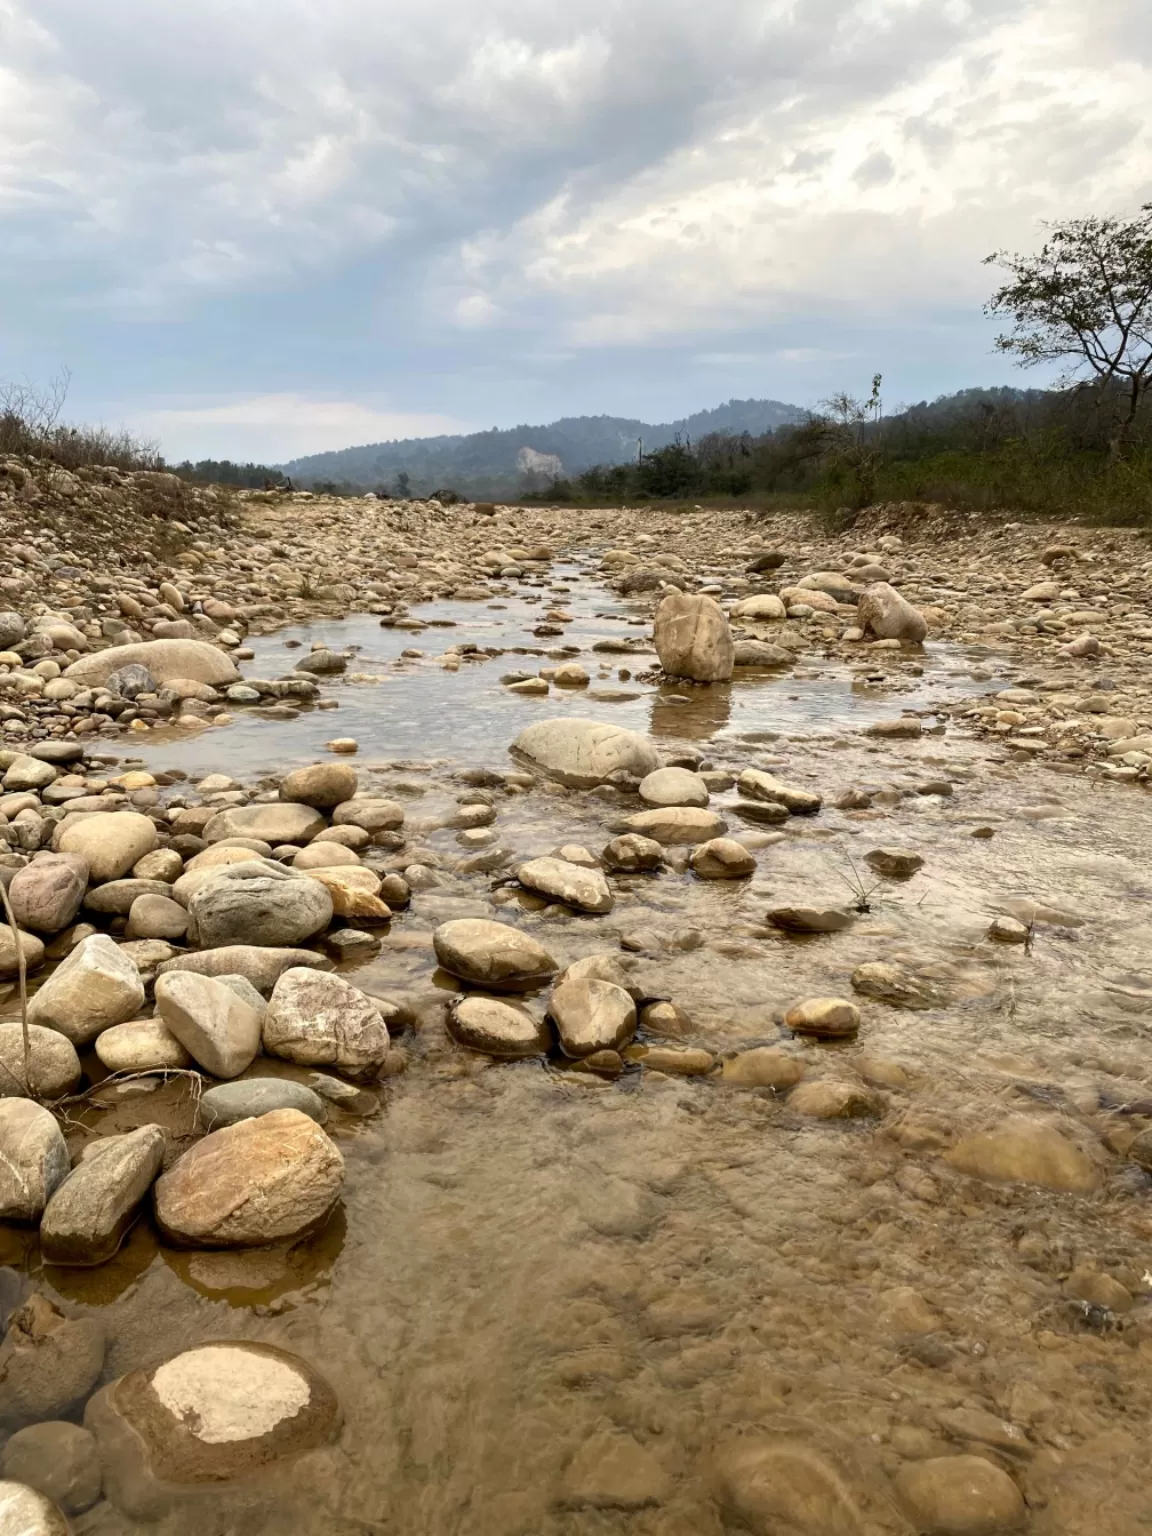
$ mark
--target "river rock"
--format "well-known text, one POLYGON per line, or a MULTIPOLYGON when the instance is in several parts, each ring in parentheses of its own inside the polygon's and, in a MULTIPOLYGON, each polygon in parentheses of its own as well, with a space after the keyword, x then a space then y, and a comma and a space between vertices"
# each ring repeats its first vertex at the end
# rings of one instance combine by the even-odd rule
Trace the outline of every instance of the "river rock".
POLYGON ((322 763, 294 770, 286 775, 281 782, 279 793, 282 801, 300 804, 318 809, 332 809, 355 796, 358 785, 358 771, 351 765, 340 763, 322 763))
POLYGON ((819 1120, 835 1120, 879 1117, 883 1112, 883 1103, 879 1096, 861 1083, 830 1079, 803 1080, 792 1092, 789 1099, 789 1108, 795 1113, 819 1120))
POLYGON ((666 767, 657 770, 645 777, 640 784, 638 793, 645 804, 654 807, 689 806, 701 808, 707 806, 710 798, 706 783, 699 775, 686 769, 675 767, 666 767))
POLYGON ((112 647, 84 657, 66 669, 64 676, 84 686, 104 684, 113 673, 130 664, 140 663, 161 685, 173 679, 186 679, 218 688, 240 681, 240 674, 229 656, 223 651, 207 643, 191 639, 160 639, 112 647))
POLYGON ((663 1503, 673 1492, 673 1480, 654 1454, 631 1434, 610 1430, 592 1434, 579 1445, 565 1472, 560 1489, 561 1502, 572 1507, 611 1510, 638 1510, 663 1503))
POLYGON ((199 1065, 216 1077, 229 1079, 237 1076, 249 1066, 259 1051, 264 1010, 253 1006, 222 980, 186 972, 173 972, 158 977, 155 986, 157 1009, 163 1023, 199 1065))
POLYGON ((434 950, 439 964, 451 974, 473 984, 501 991, 522 991, 541 985, 557 970, 556 963, 537 941, 521 930, 506 924, 482 919, 457 919, 442 924, 433 935, 434 950))
POLYGON ((35 935, 12 929, 7 923, 0 923, 0 978, 7 979, 18 975, 20 960, 22 956, 26 971, 35 971, 43 965, 45 958, 45 947, 43 941, 35 935))
POLYGON ((621 988, 638 1001, 645 995, 642 988, 638 987, 623 966, 618 955, 614 953, 601 953, 585 956, 573 962, 556 976, 554 986, 558 987, 570 980, 599 980, 608 982, 621 988))
POLYGON ((251 1077, 239 1081, 222 1083, 205 1091, 200 1097, 199 1114, 201 1126, 209 1132, 277 1110, 292 1109, 304 1114, 321 1126, 326 1122, 327 1112, 323 1101, 316 1092, 302 1084, 286 1078, 251 1077))
POLYGON ((173 899, 159 894, 145 894, 135 898, 129 910, 125 936, 129 939, 151 939, 182 940, 187 932, 189 919, 186 909, 173 899))
POLYGON ((332 819, 334 826, 349 826, 358 828, 374 836, 379 833, 398 831, 403 825, 405 817, 404 807, 396 801, 383 798, 365 798, 346 801, 335 808, 332 819))
POLYGON ((535 1018, 526 1008, 501 999, 473 994, 454 999, 450 1011, 450 1028, 453 1035, 462 1045, 502 1059, 520 1059, 539 1055, 549 1048, 551 1036, 546 1022, 535 1018))
POLYGON ((857 606, 857 625, 867 636, 882 640, 888 639, 921 646, 928 635, 928 625, 922 614, 886 582, 876 582, 866 588, 860 596, 857 606))
POLYGON ((661 868, 666 860, 661 845, 652 838, 630 833, 612 839, 602 851, 602 862, 610 871, 631 873, 656 871, 661 868))
POLYGON ((345 1163, 335 1144, 309 1117, 294 1109, 282 1109, 212 1132, 183 1155, 155 1185, 155 1214, 163 1235, 178 1245, 223 1248, 260 1246, 303 1235, 323 1222, 341 1195, 345 1163))
POLYGON ((931 1458, 903 1465, 895 1476, 895 1492, 917 1530, 927 1536, 996 1536, 1023 1528, 1027 1510, 1017 1485, 1005 1471, 980 1455, 960 1455, 931 1458))
POLYGON ((303 1359, 271 1344, 252 1341, 218 1341, 198 1345, 157 1365, 134 1371, 100 1390, 86 1407, 85 1426, 96 1438, 104 1471, 104 1493, 117 1509, 134 1520, 153 1521, 178 1510, 183 1521, 199 1498, 226 1493, 237 1483, 250 1484, 254 1478, 281 1483, 301 1454, 333 1440, 340 1430, 341 1416, 337 1396, 325 1379, 303 1359))
POLYGON ((960 1171, 974 1177, 994 1182, 1025 1183, 1071 1193, 1091 1193, 1101 1182, 1100 1171, 1090 1158, 1052 1124, 1024 1116, 1013 1116, 992 1129, 973 1133, 962 1138, 948 1154, 948 1161, 960 1171))
POLYGON ((789 1009, 785 1016, 785 1024, 796 1033, 811 1035, 821 1038, 838 1038, 854 1034, 858 1031, 861 1020, 860 1009, 848 1000, 831 998, 818 998, 807 1000, 789 1009))
POLYGON ((72 1043, 56 1030, 30 1024, 28 1028, 29 1046, 29 1072, 25 1073, 23 1030, 20 1021, 0 1023, 0 1097, 25 1096, 52 1100, 74 1091, 81 1081, 82 1071, 78 1056, 72 1043))
POLYGON ((4 772, 2 781, 4 789, 10 793, 39 790, 54 782, 57 776, 56 769, 50 764, 20 753, 4 772))
POLYGON ((111 1027, 98 1036, 94 1045, 96 1055, 109 1072, 148 1071, 168 1068, 183 1069, 191 1067, 193 1059, 161 1019, 138 1019, 111 1027))
POLYGON ((714 839, 724 833, 727 825, 723 818, 709 810, 686 806, 647 809, 628 817, 623 824, 624 831, 649 837, 665 846, 695 844, 714 839))
POLYGON ((266 1053, 306 1066, 331 1065, 354 1080, 371 1081, 379 1075, 389 1051, 389 1033, 383 1012, 373 1000, 339 976, 304 968, 286 970, 275 984, 263 1023, 263 1042, 266 1053))
POLYGON ((149 817, 134 812, 94 812, 63 823, 54 845, 57 852, 78 854, 87 860, 90 880, 95 884, 118 879, 127 874, 137 862, 157 846, 157 828, 149 817))
POLYGON ((634 1035, 637 1020, 635 1003, 630 994, 612 983, 593 979, 568 980, 555 988, 549 999, 548 1012, 556 1026, 561 1048, 567 1056, 576 1058, 585 1057, 602 1050, 617 1050, 634 1035))
POLYGON ((0 1427, 11 1432, 39 1420, 67 1418, 81 1406, 99 1378, 105 1358, 105 1338, 102 1326, 91 1318, 69 1319, 43 1295, 33 1294, 12 1313, 0 1352, 0 1427))
POLYGON ((83 901, 89 876, 88 861, 80 855, 74 854, 44 854, 14 874, 9 889, 9 896, 17 923, 21 927, 48 934, 58 933, 74 921, 83 901))
POLYGON ((130 877, 110 881, 95 887, 87 893, 83 906, 89 912, 104 916, 128 916, 134 903, 141 896, 156 896, 170 900, 171 887, 165 882, 144 880, 130 877))
POLYGON ((391 909, 380 897, 381 877, 362 865, 358 867, 317 866, 307 870, 307 874, 326 889, 332 901, 334 916, 360 923, 379 924, 388 923, 392 917, 391 909))
POLYGON ((718 604, 709 596, 674 593, 663 598, 656 610, 654 625, 655 648, 666 675, 707 683, 731 680, 734 664, 734 646, 727 619, 718 604))
POLYGON ((605 914, 613 908, 613 897, 605 877, 601 871, 580 866, 559 858, 541 857, 520 865, 516 872, 518 881, 528 889, 582 911, 594 914, 605 914))
POLYGON ((810 934, 839 932, 851 926, 855 919, 854 914, 838 907, 778 906, 769 910, 767 916, 770 923, 787 931, 810 934))
POLYGON ((720 1448, 715 1460, 715 1480, 721 1504, 741 1527, 760 1536, 863 1536, 864 1529, 855 1501, 835 1468, 818 1453, 800 1441, 751 1434, 720 1448))
POLYGON ((764 1046, 741 1052, 723 1062, 720 1076, 723 1084, 741 1087, 767 1087, 779 1092, 794 1087, 804 1075, 806 1069, 803 1061, 776 1047, 764 1046))
POLYGON ((348 868, 359 869, 364 867, 358 854, 352 849, 334 841, 317 839, 299 851, 292 859, 292 869, 299 871, 311 871, 317 869, 348 868))
POLYGON ((0 1099, 0 1220, 25 1222, 38 1220, 52 1194, 67 1176, 70 1166, 69 1154, 55 1117, 47 1110, 25 1098, 0 1099))
POLYGON ((263 947, 252 944, 233 944, 206 952, 181 955, 160 964, 158 970, 161 975, 176 971, 187 971, 207 976, 242 975, 263 995, 268 996, 285 970, 301 967, 330 971, 334 968, 331 960, 311 950, 291 947, 263 947))
POLYGON ((799 815, 813 814, 821 809, 822 799, 818 793, 784 783, 772 775, 760 770, 750 769, 742 772, 737 782, 738 793, 747 798, 783 806, 790 814, 799 815))
POLYGON ((6 1478, 0 1482, 0 1536, 45 1536, 69 1536, 70 1527, 60 1507, 46 1495, 31 1486, 12 1479, 6 1478))
POLYGON ((263 861, 222 867, 190 897, 188 908, 195 935, 204 950, 244 943, 274 947, 293 946, 327 928, 335 910, 331 895, 322 882, 263 861))
POLYGON ((893 878, 907 878, 919 871, 923 866, 924 860, 923 856, 912 850, 890 847, 884 847, 869 851, 865 856, 865 863, 877 873, 893 878))
POLYGON ((640 780, 660 766, 656 747, 647 737, 610 723, 570 717, 535 722, 518 735, 511 749, 512 754, 546 775, 572 787, 588 789, 604 782, 621 772, 640 780))
POLYGON ((921 1008, 929 1005, 931 997, 927 988, 900 966, 884 962, 865 962, 852 972, 851 983, 856 991, 894 1006, 921 1008))
POLYGON ((753 623, 761 623, 782 621, 787 617, 785 605, 782 600, 774 594, 761 594, 739 600, 731 610, 731 618, 753 623))
POLYGON ((689 858, 690 867, 699 878, 712 880, 743 878, 752 875, 757 867, 756 860, 752 853, 739 842, 728 838, 714 838, 697 845, 692 851, 689 858))
POLYGON ((136 1217, 140 1205, 160 1171, 164 1159, 165 1137, 159 1125, 146 1125, 125 1134, 112 1136, 93 1144, 49 1200, 40 1227, 41 1251, 46 1262, 61 1265, 90 1266, 104 1263, 115 1254, 136 1217))
POLYGON ((67 1514, 80 1514, 95 1504, 101 1493, 102 1475, 94 1437, 80 1426, 63 1421, 49 1421, 25 1427, 10 1438, 0 1456, 0 1474, 7 1482, 0 1484, 0 1536, 67 1536, 68 1527, 55 1511, 44 1515, 39 1526, 29 1513, 22 1524, 12 1518, 16 1505, 5 1506, 5 1488, 21 1483, 67 1514))
POLYGON ((326 826, 325 818, 319 811, 307 805, 288 802, 272 802, 229 808, 219 812, 206 823, 202 835, 207 843, 217 843, 230 838, 255 838, 274 847, 284 844, 297 845, 306 844, 326 826))
POLYGON ((794 659, 791 653, 780 646, 757 640, 740 639, 735 641, 734 650, 734 664, 735 668, 750 667, 777 668, 791 665, 794 659))
POLYGON ((28 1021, 58 1030, 77 1046, 89 1044, 105 1029, 135 1017, 144 1003, 145 989, 138 970, 108 936, 97 934, 84 939, 59 966, 29 1001, 28 1021))

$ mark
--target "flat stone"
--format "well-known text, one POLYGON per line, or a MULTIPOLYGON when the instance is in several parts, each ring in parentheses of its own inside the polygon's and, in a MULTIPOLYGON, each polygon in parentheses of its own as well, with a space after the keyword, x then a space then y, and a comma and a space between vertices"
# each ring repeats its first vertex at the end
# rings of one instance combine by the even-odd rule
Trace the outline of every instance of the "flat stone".
POLYGON ((613 897, 605 877, 601 871, 573 864, 559 858, 543 857, 528 861, 517 868, 517 879, 528 889, 582 911, 594 914, 605 914, 613 908, 613 897))
POLYGON ((741 1052, 723 1062, 720 1078, 724 1084, 740 1087, 766 1087, 779 1092, 793 1088, 805 1074, 806 1068, 803 1061, 775 1047, 763 1046, 741 1052))
POLYGON ((241 681, 240 675, 228 654, 214 646, 192 639, 160 639, 112 647, 84 657, 66 669, 64 676, 84 686, 103 684, 115 671, 138 662, 162 685, 172 679, 187 679, 217 688, 241 681))
POLYGON ((767 915, 768 921, 775 926, 788 931, 813 934, 839 932, 851 926, 856 915, 841 908, 824 907, 780 906, 770 909, 767 915))
POLYGON ((789 1108, 798 1114, 821 1120, 833 1120, 878 1117, 883 1113, 883 1101, 863 1084, 827 1079, 804 1080, 793 1090, 789 1100, 789 1108))
POLYGON ((232 807, 218 813, 207 822, 202 835, 207 843, 215 843, 234 837, 250 837, 259 839, 274 847, 283 844, 303 845, 309 843, 315 835, 326 827, 325 818, 319 811, 307 805, 285 802, 232 807))
POLYGON ((450 1011, 450 1026, 452 1034, 462 1045, 502 1059, 521 1059, 539 1055, 548 1050, 552 1039, 546 1021, 535 1018, 526 1008, 502 999, 473 994, 454 999, 450 1011))
POLYGON ((588 788, 603 783, 620 771, 640 780, 660 766, 657 750, 648 737, 609 723, 572 717, 562 717, 534 723, 521 732, 510 750, 514 756, 541 772, 573 787, 588 788))
POLYGON ((233 944, 205 952, 181 955, 160 964, 158 970, 161 975, 177 971, 186 971, 209 976, 241 975, 251 982, 260 993, 266 996, 271 993, 279 977, 288 969, 302 967, 331 972, 334 962, 315 951, 300 948, 249 944, 233 944))
POLYGON ((109 1072, 144 1071, 170 1069, 186 1069, 192 1066, 193 1058, 160 1018, 133 1020, 107 1029, 98 1036, 94 1045, 96 1055, 109 1072))
POLYGON ((889 877, 898 878, 906 878, 914 874, 922 868, 924 863, 923 856, 912 850, 890 847, 873 849, 865 855, 865 862, 876 872, 889 877))

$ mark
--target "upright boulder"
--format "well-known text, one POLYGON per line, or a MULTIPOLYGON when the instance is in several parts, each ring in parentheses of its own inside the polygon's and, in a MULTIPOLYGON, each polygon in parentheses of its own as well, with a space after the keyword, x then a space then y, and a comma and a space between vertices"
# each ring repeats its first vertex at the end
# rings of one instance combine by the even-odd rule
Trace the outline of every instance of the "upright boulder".
POLYGON ((858 625, 868 637, 879 639, 895 639, 907 644, 922 645, 927 636, 928 630, 927 623, 919 611, 886 582, 876 582, 866 588, 860 596, 857 606, 858 625))
POLYGON ((655 644, 662 668, 669 676, 707 683, 731 680, 734 666, 734 645, 727 619, 718 604, 709 596, 674 593, 664 598, 657 608, 655 618, 655 644))
POLYGON ((162 1165, 165 1142, 163 1130, 157 1125, 146 1125, 126 1134, 108 1137, 94 1144, 49 1200, 41 1225, 41 1251, 46 1262, 61 1265, 91 1266, 103 1263, 115 1255, 162 1165))
POLYGON ((174 972, 158 977, 154 991, 159 1014, 166 1027, 198 1064, 222 1080, 236 1077, 249 1066, 259 1051, 265 1006, 262 999, 244 978, 228 978, 239 986, 229 986, 226 981, 188 972, 174 972))

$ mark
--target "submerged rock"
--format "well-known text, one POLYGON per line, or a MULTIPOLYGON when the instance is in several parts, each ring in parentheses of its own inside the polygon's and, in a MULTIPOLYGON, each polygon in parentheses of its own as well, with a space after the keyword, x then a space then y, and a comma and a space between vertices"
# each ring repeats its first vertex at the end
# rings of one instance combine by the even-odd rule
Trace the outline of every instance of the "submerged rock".
POLYGON ((474 994, 454 999, 450 1011, 450 1031, 460 1043, 472 1049, 505 1059, 519 1059, 540 1055, 549 1048, 551 1038, 547 1023, 534 1017, 523 1006, 500 999, 474 994))
POLYGON ((648 737, 609 723, 572 717, 563 717, 534 723, 519 734, 510 751, 541 772, 573 787, 588 788, 601 784, 620 772, 641 779, 659 767, 658 752, 648 737))
POLYGON ((976 1455, 934 1457, 902 1466, 894 1479, 897 1496, 918 1530, 926 1536, 995 1536, 1023 1528, 1027 1511, 1021 1494, 1012 1477, 985 1457, 976 1455))
POLYGON ((76 1412, 92 1390, 102 1370, 106 1353, 103 1327, 91 1318, 69 1319, 43 1295, 34 1294, 12 1313, 0 1352, 0 1428, 11 1431, 37 1421, 64 1418, 76 1412))
MULTIPOLYGON (((24 1484, 67 1514, 80 1514, 95 1504, 101 1493, 102 1474, 94 1437, 80 1426, 63 1421, 49 1421, 22 1428, 8 1440, 0 1457, 0 1474, 9 1483, 24 1484)), ((15 1502, 5 1507, 4 1484, 0 1484, 0 1536, 66 1535, 67 1528, 55 1512, 43 1517, 49 1522, 40 1526, 22 1511, 23 1525, 14 1519, 15 1502)))
POLYGON ((1027 1183, 1069 1193, 1090 1193, 1100 1186, 1101 1172, 1091 1159, 1053 1125, 1023 1116, 1014 1116, 989 1130, 976 1132, 962 1138, 948 1154, 948 1161, 960 1171, 974 1177, 995 1182, 1027 1183))

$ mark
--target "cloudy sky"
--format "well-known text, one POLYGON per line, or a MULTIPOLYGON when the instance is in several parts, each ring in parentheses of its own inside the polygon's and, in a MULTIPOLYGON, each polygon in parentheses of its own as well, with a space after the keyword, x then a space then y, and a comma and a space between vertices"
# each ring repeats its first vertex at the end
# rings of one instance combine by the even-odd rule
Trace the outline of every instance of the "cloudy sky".
POLYGON ((1017 376, 990 353, 991 329, 979 312, 993 277, 979 262, 993 248, 1033 245, 1040 219, 1097 211, 1129 212, 1152 195, 1152 3, 1142 0, 454 0, 0 0, 0 377, 42 379, 70 367, 72 414, 157 436, 168 453, 278 459, 351 443, 601 412, 666 420, 737 395, 812 403, 839 387, 861 392, 880 370, 889 404, 1017 376))

